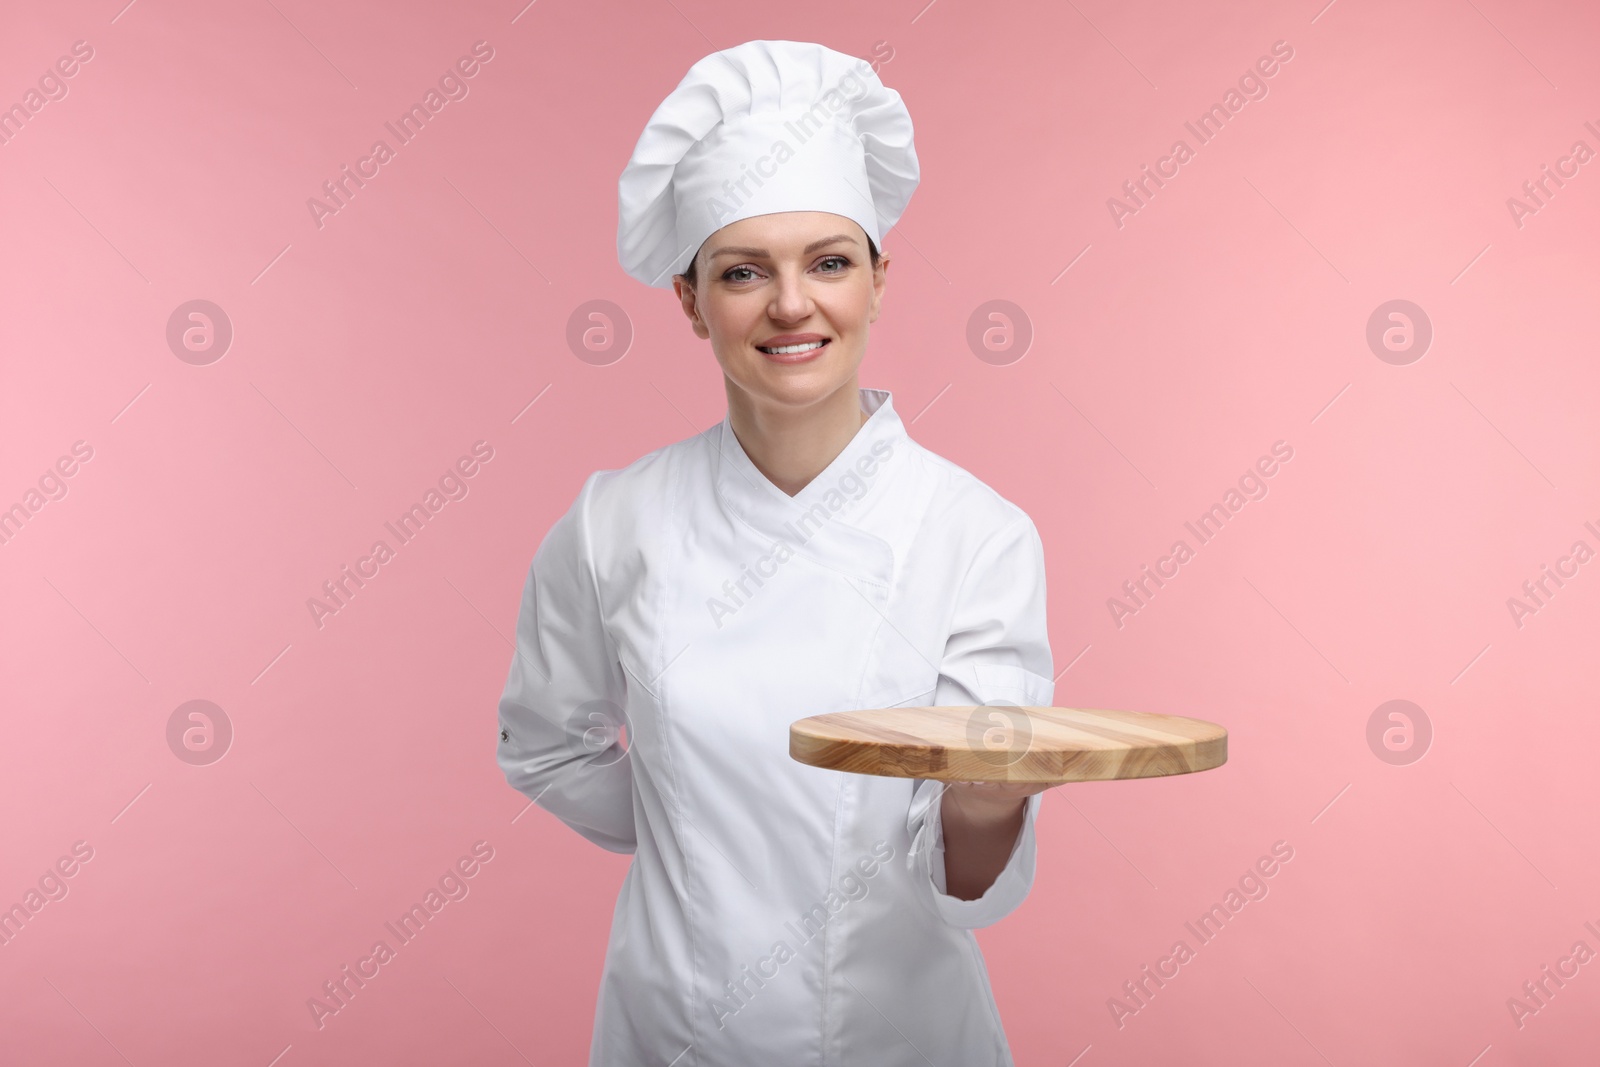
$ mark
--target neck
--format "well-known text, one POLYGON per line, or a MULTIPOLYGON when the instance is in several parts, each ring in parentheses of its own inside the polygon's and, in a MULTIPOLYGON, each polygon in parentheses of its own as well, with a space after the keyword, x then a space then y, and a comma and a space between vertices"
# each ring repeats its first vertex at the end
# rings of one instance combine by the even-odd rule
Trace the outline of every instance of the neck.
POLYGON ((861 407, 858 378, 854 373, 842 387, 812 404, 799 408, 762 402, 726 379, 730 424, 740 444, 759 472, 790 497, 802 490, 842 452, 869 417, 861 407))

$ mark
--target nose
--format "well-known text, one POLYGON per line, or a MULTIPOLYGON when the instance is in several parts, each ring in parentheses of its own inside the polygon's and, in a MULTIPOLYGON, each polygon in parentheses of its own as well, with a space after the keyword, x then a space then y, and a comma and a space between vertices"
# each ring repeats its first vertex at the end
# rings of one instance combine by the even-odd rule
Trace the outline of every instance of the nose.
POLYGON ((777 281, 769 308, 769 316, 776 321, 788 323, 800 322, 811 315, 812 301, 806 286, 803 273, 784 270, 778 272, 777 281))

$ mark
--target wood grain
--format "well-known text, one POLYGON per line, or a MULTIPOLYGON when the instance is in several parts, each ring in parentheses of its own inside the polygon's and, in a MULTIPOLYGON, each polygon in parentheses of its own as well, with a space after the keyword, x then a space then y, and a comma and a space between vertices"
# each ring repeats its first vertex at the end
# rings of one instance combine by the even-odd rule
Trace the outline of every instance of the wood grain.
POLYGON ((947 706, 939 707, 903 707, 831 713, 798 720, 790 727, 790 756, 812 766, 870 775, 959 781, 1068 782, 1142 778, 1190 773, 1215 768, 1227 761, 1227 730, 1212 722, 1180 716, 1116 710, 1002 706, 947 706))

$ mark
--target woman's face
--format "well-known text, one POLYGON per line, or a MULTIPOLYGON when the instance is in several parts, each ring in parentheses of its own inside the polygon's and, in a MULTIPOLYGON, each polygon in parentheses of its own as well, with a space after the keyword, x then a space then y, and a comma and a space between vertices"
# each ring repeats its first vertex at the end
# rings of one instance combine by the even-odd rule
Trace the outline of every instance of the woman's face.
POLYGON ((805 211, 768 214, 740 220, 712 233, 696 254, 697 285, 691 288, 680 274, 673 283, 697 336, 711 340, 713 351, 727 378, 756 401, 792 407, 808 405, 834 393, 852 380, 864 355, 870 325, 878 316, 889 256, 882 254, 876 270, 871 263, 867 235, 856 222, 830 212, 805 211), (820 348, 787 353, 771 349, 822 342, 820 348))

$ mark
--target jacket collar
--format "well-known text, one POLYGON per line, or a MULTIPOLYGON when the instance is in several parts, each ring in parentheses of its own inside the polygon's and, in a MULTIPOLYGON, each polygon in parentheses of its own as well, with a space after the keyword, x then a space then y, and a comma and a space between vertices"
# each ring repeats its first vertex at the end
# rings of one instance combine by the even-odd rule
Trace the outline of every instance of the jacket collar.
POLYGON ((928 502, 927 478, 913 453, 916 448, 894 408, 890 390, 860 389, 861 409, 870 415, 838 456, 794 497, 788 496, 761 473, 748 456, 731 428, 731 413, 709 436, 717 447, 715 488, 725 509, 769 542, 782 543, 820 565, 878 586, 874 599, 885 598, 896 571, 897 545, 902 555, 928 502))

